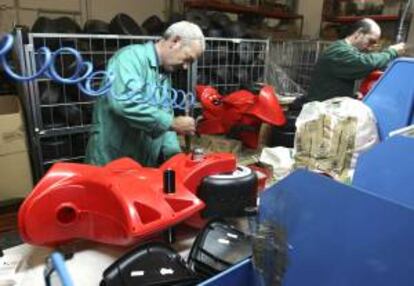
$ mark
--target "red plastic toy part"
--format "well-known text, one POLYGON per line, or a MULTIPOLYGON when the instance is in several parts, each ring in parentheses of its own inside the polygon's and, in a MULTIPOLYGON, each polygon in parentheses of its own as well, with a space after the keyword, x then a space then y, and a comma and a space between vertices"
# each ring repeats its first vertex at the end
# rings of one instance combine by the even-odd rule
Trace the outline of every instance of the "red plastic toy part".
POLYGON ((196 88, 197 95, 203 107, 203 118, 198 124, 198 132, 202 134, 234 134, 249 148, 257 148, 260 128, 262 122, 278 126, 284 125, 286 121, 283 111, 279 103, 273 88, 270 86, 263 86, 258 95, 246 90, 240 90, 229 94, 225 96, 220 95, 217 90, 210 86, 203 86, 199 85, 196 88))
POLYGON ((192 161, 191 155, 179 154, 168 161, 159 169, 143 167, 131 159, 125 158, 117 160, 103 167, 99 167, 81 164, 63 163, 58 163, 54 165, 37 185, 21 206, 18 217, 20 233, 25 241, 32 244, 53 246, 78 238, 116 245, 129 245, 186 219, 198 212, 204 207, 204 203, 197 198, 195 194, 197 187, 205 176, 232 171, 236 168, 236 161, 233 154, 218 154, 206 155, 203 160, 192 161), (163 186, 163 171, 170 167, 176 171, 176 184, 175 193, 164 193, 163 186))
POLYGON ((382 75, 384 72, 379 70, 375 70, 377 71, 374 71, 365 78, 362 82, 360 86, 359 91, 362 95, 363 97, 371 90, 373 86, 378 80, 382 75))

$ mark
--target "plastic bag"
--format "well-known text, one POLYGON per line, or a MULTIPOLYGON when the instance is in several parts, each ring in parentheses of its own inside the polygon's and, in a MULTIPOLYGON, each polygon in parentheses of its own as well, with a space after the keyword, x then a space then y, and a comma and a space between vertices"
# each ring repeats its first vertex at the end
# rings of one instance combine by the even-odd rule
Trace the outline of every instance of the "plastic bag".
POLYGON ((378 132, 374 115, 370 108, 360 101, 347 97, 341 97, 319 102, 312 102, 305 104, 296 122, 295 147, 295 168, 301 167, 328 174, 337 179, 344 181, 349 179, 349 175, 355 167, 358 156, 379 141, 378 132))
POLYGON ((293 168, 294 164, 293 153, 293 149, 284 147, 274 147, 272 148, 263 148, 260 157, 259 161, 268 165, 272 165, 273 176, 274 180, 278 181, 289 175, 293 168))

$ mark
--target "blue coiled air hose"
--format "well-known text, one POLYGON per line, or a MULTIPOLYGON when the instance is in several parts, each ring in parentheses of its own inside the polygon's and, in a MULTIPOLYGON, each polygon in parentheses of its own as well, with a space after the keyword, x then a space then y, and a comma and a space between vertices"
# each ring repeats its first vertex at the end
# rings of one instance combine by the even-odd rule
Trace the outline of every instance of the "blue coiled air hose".
POLYGON ((107 93, 111 87, 114 77, 105 71, 99 71, 93 72, 93 67, 92 62, 84 61, 80 52, 73 48, 67 47, 63 47, 52 53, 47 47, 42 47, 37 50, 38 62, 41 54, 43 57, 40 69, 31 75, 19 75, 12 70, 7 61, 7 54, 12 49, 14 40, 12 35, 6 34, 0 41, 0 61, 6 73, 13 79, 20 82, 29 81, 44 75, 56 82, 67 84, 77 84, 83 93, 90 96, 99 96, 107 93), (71 54, 75 59, 76 67, 74 73, 68 77, 64 77, 58 74, 56 70, 55 63, 60 54, 71 54), (92 88, 91 83, 92 81, 97 79, 99 77, 103 78, 103 82, 99 88, 97 89, 92 88), (85 84, 81 85, 83 81, 85 84))
MULTIPOLYGON (((14 80, 22 82, 33 80, 43 75, 56 82, 69 85, 77 85, 81 92, 89 96, 98 97, 96 96, 107 95, 112 96, 110 90, 114 81, 115 77, 113 73, 109 71, 93 71, 93 66, 91 62, 83 60, 81 53, 75 49, 70 47, 63 47, 53 52, 46 47, 42 47, 37 50, 37 61, 41 67, 33 75, 19 75, 12 70, 7 61, 7 55, 13 47, 14 40, 12 35, 7 34, 0 39, 0 63, 3 67, 5 72, 14 80), (72 75, 64 77, 57 72, 55 63, 60 55, 70 55, 74 57, 76 66, 72 75), (99 79, 101 81, 97 88, 93 87, 99 79)), ((173 109, 179 109, 184 110, 188 107, 193 107, 195 103, 195 97, 191 92, 187 93, 180 89, 169 88, 164 91, 165 87, 154 85, 154 92, 159 89, 163 89, 161 93, 171 92, 171 98, 167 100, 169 102, 154 102, 155 98, 149 93, 143 102, 159 105, 169 104, 173 109)), ((132 98, 136 93, 132 90, 123 95, 116 95, 119 100, 132 98)), ((143 103, 141 98, 139 103, 143 103)), ((168 97, 163 96, 164 100, 168 97)))
POLYGON ((0 44, 1 45, 0 50, 1 64, 3 67, 5 72, 12 78, 18 81, 29 81, 34 79, 40 76, 49 68, 52 57, 51 53, 49 49, 45 47, 39 48, 39 54, 44 54, 44 62, 40 69, 36 73, 32 75, 24 76, 16 74, 10 67, 7 62, 7 57, 6 59, 7 54, 11 49, 13 45, 13 37, 9 34, 8 34, 2 38, 0 44))

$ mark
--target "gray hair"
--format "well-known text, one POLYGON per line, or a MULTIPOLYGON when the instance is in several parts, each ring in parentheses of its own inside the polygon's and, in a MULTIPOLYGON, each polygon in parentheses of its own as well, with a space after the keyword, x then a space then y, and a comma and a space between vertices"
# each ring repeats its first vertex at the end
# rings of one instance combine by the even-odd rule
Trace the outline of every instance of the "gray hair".
POLYGON ((202 31, 199 26, 193 23, 186 21, 179 21, 169 26, 165 32, 164 33, 163 37, 164 39, 168 39, 172 37, 177 36, 179 37, 187 44, 192 41, 199 41, 201 45, 203 52, 205 49, 205 39, 202 31))

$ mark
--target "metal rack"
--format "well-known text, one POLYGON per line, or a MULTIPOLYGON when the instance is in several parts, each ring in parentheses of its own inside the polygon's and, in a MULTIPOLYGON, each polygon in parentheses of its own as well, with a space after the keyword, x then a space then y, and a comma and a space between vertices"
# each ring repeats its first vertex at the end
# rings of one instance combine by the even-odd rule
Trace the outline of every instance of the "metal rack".
MULTIPOLYGON (((58 161, 77 162, 82 162, 84 158, 92 120, 92 109, 96 98, 84 95, 75 85, 58 84, 47 78, 40 78, 26 84, 23 91, 29 107, 25 109, 30 112, 28 127, 32 130, 33 134, 30 141, 33 165, 33 171, 35 180, 39 179, 51 165, 58 161)), ((23 46, 25 55, 25 67, 30 75, 36 68, 37 49, 42 46, 48 46, 52 51, 62 47, 72 47, 80 51, 84 59, 90 60, 93 64, 96 71, 104 69, 112 55, 118 50, 127 45, 157 40, 157 37, 104 35, 62 34, 33 34, 28 34, 28 44, 23 46)), ((74 63, 73 58, 63 54, 59 59, 59 63, 56 67, 60 74, 67 76, 73 73, 74 63)), ((190 71, 173 74, 172 79, 175 87, 188 90, 191 85, 190 80, 190 71)))
POLYGON ((268 82, 272 83, 275 87, 277 92, 281 95, 303 95, 309 87, 313 68, 322 52, 332 43, 328 41, 308 40, 280 40, 272 42, 270 48, 269 63, 268 82))
MULTIPOLYGON (((92 122, 92 111, 95 98, 86 96, 74 85, 57 84, 46 78, 40 78, 31 82, 23 84, 20 89, 25 102, 29 132, 34 177, 36 182, 55 162, 61 161, 72 162, 83 162, 92 122)), ((207 49, 203 56, 188 70, 172 74, 173 87, 191 92, 197 83, 214 85, 224 94, 252 84, 258 81, 264 81, 266 73, 266 61, 269 49, 269 40, 256 40, 208 38, 206 42, 207 49)), ((24 54, 24 62, 19 65, 25 72, 31 74, 36 68, 37 49, 43 46, 48 46, 52 51, 62 47, 72 47, 80 51, 83 57, 93 63, 95 71, 105 69, 106 65, 113 54, 124 46, 156 40, 158 37, 138 36, 102 35, 70 34, 44 34, 28 33, 28 44, 20 43, 24 54)), ((71 76, 74 67, 72 58, 63 54, 59 59, 60 63, 55 67, 63 76, 71 76)))
POLYGON ((248 87, 257 82, 264 82, 267 70, 267 61, 269 50, 269 40, 245 39, 211 38, 207 38, 206 45, 206 49, 203 55, 197 62, 196 70, 197 84, 209 84, 217 88, 224 95, 244 87, 248 87))

